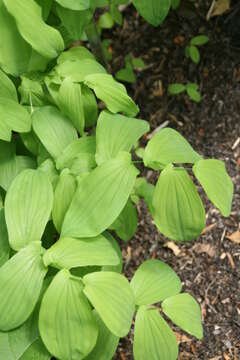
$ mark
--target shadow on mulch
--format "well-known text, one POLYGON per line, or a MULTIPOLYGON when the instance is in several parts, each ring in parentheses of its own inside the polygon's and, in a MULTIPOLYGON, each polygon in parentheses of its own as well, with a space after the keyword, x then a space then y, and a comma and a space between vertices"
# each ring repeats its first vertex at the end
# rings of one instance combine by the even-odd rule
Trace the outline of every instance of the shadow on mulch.
MULTIPOLYGON (((195 296, 201 305, 204 322, 204 338, 202 342, 195 340, 189 336, 180 338, 180 352, 179 359, 227 360, 240 358, 240 245, 227 239, 227 235, 237 231, 240 221, 240 144, 236 142, 240 135, 240 50, 236 47, 227 33, 227 23, 219 19, 206 23, 205 18, 208 7, 207 2, 195 11, 191 6, 181 10, 178 16, 172 12, 161 28, 153 28, 137 15, 132 7, 127 8, 124 17, 124 25, 113 30, 111 34, 113 57, 112 67, 113 73, 124 66, 124 56, 130 53, 143 58, 146 64, 146 68, 137 73, 137 83, 127 88, 140 107, 140 117, 149 120, 152 130, 164 124, 180 131, 204 157, 213 157, 224 160, 235 187, 235 193, 232 212, 229 218, 223 218, 203 194, 207 217, 207 232, 194 242, 184 244, 180 243, 176 244, 180 251, 177 257, 167 245, 169 241, 158 233, 144 205, 140 204, 138 209, 139 217, 139 225, 137 235, 127 244, 122 244, 123 254, 127 262, 124 272, 130 279, 136 269, 145 259, 154 258, 163 260, 173 267, 182 279, 184 290, 195 296), (170 97, 167 93, 167 87, 170 82, 196 82, 200 85, 202 100, 200 104, 192 103, 186 96, 170 97), (210 43, 200 48, 201 61, 198 67, 184 57, 184 48, 190 39, 200 33, 208 34, 210 43)), ((115 359, 128 360, 133 359, 132 350, 132 335, 121 342, 115 359)), ((150 181, 155 181, 153 171, 149 170, 144 172, 150 181)), ((180 330, 176 329, 177 333, 181 334, 180 330)))

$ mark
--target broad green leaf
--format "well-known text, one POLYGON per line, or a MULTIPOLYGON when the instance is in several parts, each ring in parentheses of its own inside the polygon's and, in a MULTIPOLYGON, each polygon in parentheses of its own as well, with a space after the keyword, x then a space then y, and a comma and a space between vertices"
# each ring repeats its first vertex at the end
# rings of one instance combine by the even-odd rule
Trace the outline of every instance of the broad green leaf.
POLYGON ((21 139, 24 145, 27 149, 30 152, 34 155, 37 156, 39 155, 40 149, 43 146, 38 138, 35 133, 31 130, 30 132, 20 134, 21 139))
POLYGON ((57 60, 57 63, 60 64, 64 62, 69 60, 72 61, 83 60, 87 58, 90 59, 95 60, 94 56, 86 47, 80 46, 75 46, 62 53, 60 55, 57 60))
POLYGON ((20 174, 23 170, 28 169, 32 169, 36 168, 36 165, 35 160, 29 157, 25 156, 15 156, 15 153, 11 158, 7 158, 4 160, 0 160, 0 184, 6 192, 9 188, 12 182, 18 174, 20 174))
POLYGON ((138 57, 139 58, 135 57, 137 58, 132 58, 132 63, 134 67, 134 68, 139 69, 143 69, 145 66, 145 64, 142 58, 138 57))
POLYGON ((194 174, 202 186, 206 193, 209 198, 213 203, 221 212, 223 216, 229 216, 231 212, 232 203, 233 195, 233 184, 231 179, 227 173, 224 162, 219 160, 211 159, 207 159, 205 160, 201 160, 196 163, 193 168, 194 174))
POLYGON ((39 106, 43 106, 49 103, 49 102, 44 92, 40 82, 38 81, 34 81, 23 76, 21 78, 21 84, 18 88, 18 90, 21 96, 21 104, 24 104, 29 105, 33 107, 34 106, 38 107, 39 106))
POLYGON ((172 270, 170 266, 159 260, 147 260, 141 264, 135 273, 131 281, 131 286, 135 295, 136 303, 138 305, 148 305, 156 303, 161 301, 171 296, 178 294, 181 290, 182 285, 180 280, 176 273, 172 270))
POLYGON ((32 312, 37 302, 47 270, 44 266, 42 260, 42 250, 40 241, 36 241, 21 250, 3 265, 0 269, 0 286, 1 290, 0 295, 0 330, 7 331, 16 328, 26 321, 32 312))
POLYGON ((2 207, 0 210, 0 268, 9 258, 10 252, 10 248, 8 239, 8 235, 5 218, 4 211, 4 210, 2 207))
POLYGON ((39 319, 39 328, 42 340, 51 354, 60 359, 65 360, 82 360, 93 349, 96 343, 98 334, 98 330, 96 321, 92 313, 91 308, 83 292, 83 285, 80 278, 78 279, 72 276, 68 270, 61 270, 53 279, 43 298, 40 310, 39 319))
POLYGON ((118 255, 110 242, 102 234, 97 237, 88 239, 61 238, 49 249, 48 249, 44 255, 43 260, 46 266, 50 265, 62 268, 70 269, 75 267, 88 266, 119 265, 119 259, 118 255))
POLYGON ((127 203, 122 211, 118 217, 110 227, 113 230, 115 230, 116 234, 123 240, 127 242, 128 241, 133 237, 137 230, 138 222, 137 212, 136 208, 130 199, 129 199, 127 203))
POLYGON ((112 114, 106 111, 102 111, 98 119, 96 133, 96 159, 98 164, 116 157, 120 151, 131 151, 132 147, 136 144, 138 139, 145 133, 149 131, 149 125, 146 121, 132 118, 129 118, 119 114, 112 114))
POLYGON ((97 97, 104 102, 106 106, 112 113, 116 113, 121 112, 128 116, 134 117, 139 112, 139 108, 134 102, 128 95, 126 90, 124 86, 116 81, 114 79, 111 75, 107 74, 93 74, 93 73, 85 77, 85 84, 92 89, 93 89, 97 97))
POLYGON ((201 96, 197 88, 196 88, 192 85, 197 85, 195 84, 188 84, 187 83, 186 88, 187 93, 191 100, 193 100, 195 102, 199 103, 201 100, 201 96))
POLYGON ((66 8, 73 10, 85 10, 89 8, 90 6, 90 0, 56 0, 60 5, 66 8))
POLYGON ((77 133, 75 129, 69 120, 65 117, 55 108, 50 106, 46 106, 34 111, 32 117, 33 127, 34 131, 44 146, 53 158, 57 158, 66 147, 72 142, 77 139, 77 133))
POLYGON ((198 35, 191 39, 190 44, 194 46, 200 46, 204 45, 209 42, 209 37, 205 35, 198 35))
POLYGON ((0 332, 0 358, 6 360, 17 360, 22 359, 22 357, 29 347, 37 340, 38 336, 38 328, 37 323, 38 317, 38 313, 35 308, 34 312, 32 314, 25 323, 16 329, 6 332, 0 332))
POLYGON ((193 182, 184 168, 174 168, 170 163, 162 172, 158 180, 155 190, 153 200, 153 217, 158 228, 163 234, 171 239, 178 241, 185 241, 194 239, 200 235, 205 225, 205 211, 200 197, 193 182))
POLYGON ((92 11, 88 10, 79 11, 73 10, 59 6, 57 6, 56 9, 58 15, 61 20, 62 24, 64 27, 68 32, 72 40, 74 40, 78 41, 82 36, 84 32, 84 29, 91 19, 93 14, 92 11))
POLYGON ((11 140, 12 135, 11 130, 1 118, 0 125, 0 140, 8 141, 12 141, 11 140))
POLYGON ((85 136, 72 142, 64 149, 63 150, 57 158, 56 163, 56 167, 61 170, 65 168, 66 167, 70 169, 72 165, 74 160, 78 155, 88 153, 94 155, 96 151, 96 141, 95 136, 85 136))
POLYGON ((17 27, 19 31, 22 36, 33 48, 35 50, 43 56, 47 58, 53 58, 57 57, 60 52, 64 50, 64 45, 63 40, 59 32, 55 29, 43 22, 41 11, 41 7, 33 0, 3 0, 6 7, 9 13, 15 18, 17 27))
POLYGON ((56 228, 59 233, 61 232, 62 222, 71 202, 77 186, 76 179, 68 172, 70 171, 64 170, 60 175, 58 179, 54 193, 54 197, 52 213, 53 222, 56 228))
MULTIPOLYGON (((16 89, 14 85, 8 76, 0 69, 0 98, 5 98, 10 99, 14 101, 18 102, 18 99, 16 89)), ((1 12, 1 7, 0 10, 1 12)))
POLYGON ((66 215, 63 223, 61 236, 66 237, 93 237, 98 235, 108 228, 118 216, 126 204, 135 182, 138 171, 131 163, 130 155, 122 152, 118 158, 108 161, 99 166, 81 181, 66 215))
POLYGON ((121 273, 122 271, 123 265, 122 252, 118 243, 116 240, 109 232, 105 231, 103 234, 104 237, 110 242, 118 257, 119 262, 118 265, 106 265, 102 267, 102 271, 107 271, 121 273))
POLYGON ((145 166, 149 166, 157 170, 162 169, 167 165, 171 163, 194 163, 201 159, 200 155, 194 151, 190 144, 186 141, 182 135, 176 131, 170 128, 165 128, 156 133, 148 143, 145 149, 144 156, 144 162, 145 166))
POLYGON ((200 55, 199 51, 197 47, 193 45, 189 46, 189 55, 194 63, 198 64, 200 61, 200 55))
POLYGON ((94 59, 86 58, 87 59, 72 61, 68 60, 56 66, 56 68, 57 74, 63 78, 68 77, 74 82, 82 82, 92 74, 97 75, 98 73, 101 74, 105 75, 106 71, 102 65, 101 65, 96 61, 94 59))
POLYGON ((171 0, 171 5, 173 10, 179 9, 178 8, 180 5, 180 1, 182 0, 171 0))
POLYGON ((38 170, 44 173, 48 178, 52 185, 54 190, 55 190, 59 177, 58 173, 56 169, 55 164, 52 159, 48 158, 45 160, 39 165, 38 170))
POLYGON ((172 95, 176 95, 181 93, 185 91, 186 86, 180 83, 173 83, 168 86, 168 92, 172 95))
POLYGON ((7 193, 5 201, 5 214, 9 237, 9 241, 11 246, 14 250, 18 250, 30 243, 37 240, 40 240, 52 209, 53 199, 53 193, 52 186, 48 178, 41 171, 28 169, 22 172, 14 179, 7 193))
POLYGON ((19 104, 14 100, 1 97, 0 100, 0 115, 1 123, 3 123, 11 130, 13 130, 17 132, 29 132, 31 128, 31 118, 29 114, 25 108, 19 104))
POLYGON ((112 359, 116 351, 119 342, 119 338, 113 334, 111 333, 95 310, 94 309, 93 313, 96 319, 98 326, 99 332, 97 341, 96 345, 91 353, 87 356, 85 360, 108 360, 112 359))
POLYGON ((65 114, 68 119, 70 119, 74 126, 82 136, 84 129, 85 121, 83 103, 81 89, 81 85, 72 82, 71 78, 65 78, 61 86, 59 91, 58 102, 59 107, 63 114, 65 114))
POLYGON ((46 21, 48 17, 50 12, 51 12, 51 9, 53 4, 53 0, 36 0, 37 2, 41 7, 42 12, 42 16, 44 20, 45 21, 46 21))
POLYGON ((152 25, 157 27, 158 26, 162 23, 168 14, 169 11, 171 6, 171 0, 133 0, 133 3, 137 10, 144 19, 152 25))
POLYGON ((122 275, 112 272, 95 272, 84 276, 83 280, 85 285, 83 291, 94 307, 105 324, 113 334, 119 337, 126 336, 130 329, 135 308, 134 296, 127 279, 122 275))
POLYGON ((136 77, 134 72, 132 68, 130 66, 129 68, 125 68, 121 69, 120 70, 116 72, 115 76, 117 80, 125 82, 132 83, 132 84, 136 82, 136 77))
POLYGON ((162 309, 165 314, 178 326, 187 332, 193 335, 199 339, 202 339, 203 335, 202 321, 201 310, 199 305, 195 299, 188 293, 183 293, 167 298, 162 304, 162 309))
POLYGON ((152 203, 154 192, 155 187, 150 182, 149 184, 145 178, 138 178, 136 179, 135 188, 135 194, 138 196, 143 198, 150 212, 152 213, 153 211, 152 203))
POLYGON ((158 309, 150 308, 145 307, 147 306, 141 306, 137 312, 135 323, 134 332, 134 336, 133 351, 135 360, 144 360, 148 359, 155 360, 176 360, 178 357, 178 346, 177 342, 176 337, 172 330, 161 316, 158 309))
POLYGON ((101 16, 100 16, 97 24, 98 26, 99 27, 103 29, 111 29, 114 25, 114 21, 111 14, 108 12, 103 13, 101 16))
POLYGON ((46 349, 41 339, 39 337, 35 342, 34 341, 19 360, 50 360, 52 357, 48 351, 46 349))
POLYGON ((70 169, 71 174, 75 175, 76 176, 81 175, 85 173, 87 173, 94 169, 96 166, 95 156, 93 154, 87 153, 79 153, 73 161, 71 166, 70 169))
POLYGON ((0 46, 1 50, 0 55, 0 66, 5 72, 15 76, 19 76, 23 73, 33 71, 44 71, 47 64, 47 60, 43 58, 40 54, 36 53, 28 43, 23 39, 18 30, 14 19, 9 13, 6 9, 4 5, 3 0, 0 0, 0 31, 1 35, 0 42, 0 46))
POLYGON ((86 85, 82 84, 81 83, 82 94, 82 98, 84 111, 85 119, 85 126, 88 127, 93 126, 96 124, 98 116, 98 107, 96 99, 94 94, 91 89, 89 89, 86 85))

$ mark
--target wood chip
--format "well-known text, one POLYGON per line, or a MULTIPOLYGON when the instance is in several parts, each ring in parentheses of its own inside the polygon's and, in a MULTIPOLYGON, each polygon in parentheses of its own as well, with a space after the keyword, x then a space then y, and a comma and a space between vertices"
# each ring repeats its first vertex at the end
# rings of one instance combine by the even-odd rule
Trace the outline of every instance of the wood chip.
POLYGON ((179 343, 183 343, 192 342, 192 339, 183 334, 177 333, 179 332, 174 332, 177 339, 178 344, 179 343))
POLYGON ((231 360, 231 358, 224 352, 223 354, 224 360, 231 360))
POLYGON ((181 251, 177 245, 172 241, 167 242, 165 245, 164 243, 164 247, 166 247, 173 251, 173 252, 175 256, 180 256, 178 255, 182 252, 181 251))
POLYGON ((203 229, 202 234, 203 235, 209 232, 216 227, 217 224, 215 223, 217 222, 213 223, 207 226, 203 229))
POLYGON ((235 233, 229 234, 227 235, 226 238, 237 244, 240 244, 240 231, 238 230, 234 232, 235 233))
POLYGON ((216 247, 209 244, 206 244, 202 243, 204 244, 199 243, 201 244, 196 244, 193 248, 194 251, 198 253, 198 254, 205 253, 210 257, 214 257, 216 253, 216 247))
POLYGON ((235 264, 233 259, 230 253, 228 251, 226 254, 228 258, 230 264, 233 270, 234 268, 235 270, 235 264))

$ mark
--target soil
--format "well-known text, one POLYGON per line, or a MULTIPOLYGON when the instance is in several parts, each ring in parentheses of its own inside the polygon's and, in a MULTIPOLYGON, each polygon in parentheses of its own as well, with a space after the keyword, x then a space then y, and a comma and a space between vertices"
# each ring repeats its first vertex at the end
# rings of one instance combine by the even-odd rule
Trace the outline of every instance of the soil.
MULTIPOLYGON (((189 335, 181 333, 179 329, 175 328, 180 345, 179 359, 228 360, 236 360, 240 358, 240 244, 228 239, 228 235, 238 231, 240 224, 240 43, 239 11, 236 16, 227 15, 207 22, 206 15, 210 5, 207 1, 194 8, 193 3, 184 1, 179 13, 171 13, 161 27, 153 28, 142 19, 130 5, 124 12, 124 26, 114 28, 109 35, 108 31, 103 35, 112 39, 113 60, 111 65, 113 73, 124 66, 124 56, 130 53, 143 59, 146 65, 144 69, 137 72, 137 82, 128 86, 128 90, 140 107, 140 118, 149 120, 152 131, 160 126, 169 126, 181 132, 201 155, 209 158, 213 157, 224 160, 235 187, 235 192, 232 210, 230 218, 223 218, 202 192, 207 216, 207 226, 203 235, 192 243, 176 243, 175 254, 171 248, 173 243, 158 232, 143 202, 138 205, 139 223, 138 230, 134 238, 126 244, 121 244, 126 264, 124 272, 130 278, 143 260, 151 258, 161 259, 173 267, 182 279, 184 290, 191 293, 201 304, 204 326, 204 341, 196 341, 189 335), (198 82, 203 100, 199 104, 193 103, 186 95, 168 96, 167 89, 169 82, 198 82), (192 37, 200 33, 207 34, 210 39, 210 43, 200 48, 201 60, 200 65, 195 65, 184 56, 184 48, 192 37)), ((126 360, 132 359, 132 334, 126 339, 122 340, 115 359, 126 360)), ((149 181, 156 182, 156 177, 150 169, 144 172, 149 181)))

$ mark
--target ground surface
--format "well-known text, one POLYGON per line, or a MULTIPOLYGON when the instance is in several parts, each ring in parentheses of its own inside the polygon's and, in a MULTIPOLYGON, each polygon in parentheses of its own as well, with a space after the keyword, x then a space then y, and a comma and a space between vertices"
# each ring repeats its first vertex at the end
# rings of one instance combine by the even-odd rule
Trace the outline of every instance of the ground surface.
MULTIPOLYGON (((226 237, 238 230, 240 221, 240 145, 237 141, 240 135, 240 47, 240 35, 235 29, 233 20, 225 22, 226 18, 206 23, 205 18, 209 3, 205 3, 196 11, 190 7, 182 8, 179 15, 171 14, 162 27, 155 29, 143 21, 131 7, 125 11, 124 27, 113 29, 112 40, 113 61, 112 65, 113 73, 124 65, 124 56, 131 52, 136 56, 141 56, 147 65, 145 69, 137 74, 137 83, 128 87, 129 91, 141 109, 140 117, 150 121, 152 130, 161 125, 166 124, 180 131, 201 154, 207 157, 214 157, 224 160, 235 185, 235 194, 231 216, 226 219, 220 216, 219 212, 204 198, 207 214, 207 231, 196 241, 185 244, 178 243, 174 253, 166 238, 158 233, 143 203, 138 208, 140 222, 136 236, 127 244, 122 246, 126 264, 124 272, 130 278, 143 259, 155 258, 163 260, 172 265, 183 281, 184 289, 194 295, 201 304, 205 336, 202 342, 196 341, 189 336, 180 338, 180 331, 176 329, 180 342, 180 352, 179 359, 230 360, 240 359, 240 247, 239 240, 231 241, 226 237), (200 104, 194 104, 185 96, 169 97, 167 93, 167 83, 187 81, 196 82, 200 85, 202 100, 200 104), (201 49, 201 62, 198 67, 184 58, 184 46, 190 38, 201 32, 210 36, 210 43, 201 49)), ((118 353, 115 359, 128 360, 133 359, 132 351, 131 336, 120 344, 118 353)), ((150 181, 156 181, 150 170, 146 174, 150 181)))

